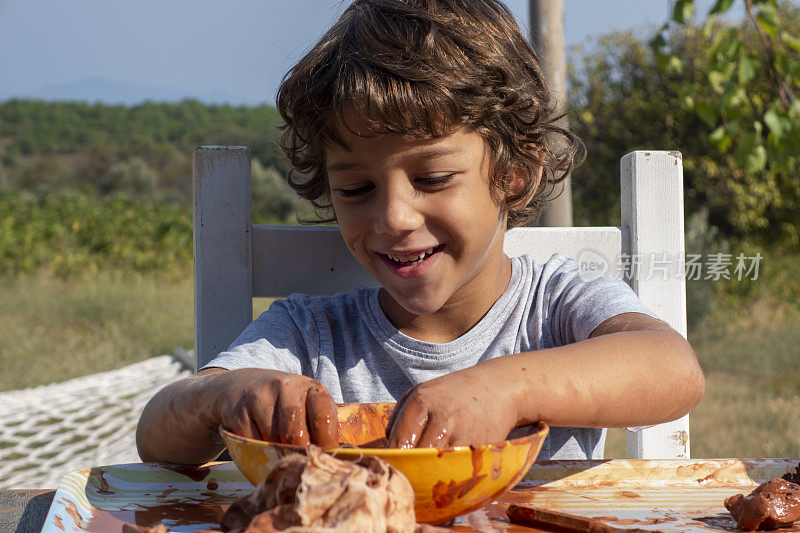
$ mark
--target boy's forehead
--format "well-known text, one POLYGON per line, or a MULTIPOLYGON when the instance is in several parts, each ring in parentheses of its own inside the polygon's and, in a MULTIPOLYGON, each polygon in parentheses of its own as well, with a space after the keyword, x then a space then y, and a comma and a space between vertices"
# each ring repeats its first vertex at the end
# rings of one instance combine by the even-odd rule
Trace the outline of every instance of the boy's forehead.
POLYGON ((468 125, 462 125, 443 135, 439 136, 400 134, 376 129, 373 122, 363 117, 356 116, 354 112, 347 112, 344 116, 345 123, 338 119, 331 123, 331 128, 343 145, 336 142, 326 142, 326 152, 351 152, 366 144, 373 144, 365 141, 381 138, 390 138, 392 142, 410 149, 424 149, 433 153, 443 154, 447 152, 467 150, 466 144, 474 144, 476 140, 471 138, 480 136, 474 128, 468 125))
POLYGON ((353 105, 344 105, 335 113, 327 119, 325 129, 342 141, 354 137, 369 138, 381 135, 397 135, 409 138, 430 139, 438 139, 460 130, 473 131, 472 127, 452 120, 445 117, 427 116, 414 113, 407 115, 403 113, 397 114, 391 110, 386 110, 366 102, 357 102, 353 105), (430 128, 418 127, 416 133, 412 125, 421 122, 433 124, 433 132, 430 128))
POLYGON ((425 136, 419 136, 391 133, 375 133, 363 120, 361 125, 354 125, 348 124, 352 131, 342 126, 338 128, 337 132, 344 146, 330 142, 326 149, 326 161, 329 165, 336 160, 363 157, 373 157, 378 155, 377 151, 428 157, 441 157, 451 155, 466 155, 484 147, 483 138, 472 128, 465 126, 445 135, 437 137, 425 136))

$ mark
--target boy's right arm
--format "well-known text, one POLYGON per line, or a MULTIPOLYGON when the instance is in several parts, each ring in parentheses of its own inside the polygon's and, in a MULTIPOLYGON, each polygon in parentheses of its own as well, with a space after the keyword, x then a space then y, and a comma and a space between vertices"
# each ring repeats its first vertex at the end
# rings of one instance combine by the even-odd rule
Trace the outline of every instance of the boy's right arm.
POLYGON ((334 447, 337 442, 336 406, 327 389, 319 382, 309 377, 272 370, 248 368, 228 371, 220 368, 208 368, 193 376, 166 386, 149 401, 142 414, 136 432, 137 448, 142 461, 157 461, 184 464, 200 464, 216 458, 224 447, 217 432, 220 425, 234 433, 245 437, 303 445, 314 443, 322 447, 334 447))

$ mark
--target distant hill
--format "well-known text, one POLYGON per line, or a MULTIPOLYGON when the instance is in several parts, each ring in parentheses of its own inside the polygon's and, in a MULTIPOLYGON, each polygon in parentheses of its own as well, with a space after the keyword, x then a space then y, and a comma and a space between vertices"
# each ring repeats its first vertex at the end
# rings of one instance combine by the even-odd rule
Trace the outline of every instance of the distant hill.
POLYGON ((51 101, 79 101, 89 103, 101 103, 115 105, 121 104, 131 106, 147 102, 178 102, 188 99, 196 100, 206 103, 255 106, 268 104, 269 95, 265 95, 262 101, 254 101, 250 98, 225 91, 210 91, 187 94, 185 90, 168 87, 147 85, 129 81, 113 80, 92 77, 72 81, 64 83, 48 84, 30 93, 20 96, 26 99, 37 99, 51 101))
POLYGON ((67 101, 50 102, 39 100, 13 99, 0 104, 0 137, 5 138, 5 149, 23 155, 84 152, 96 145, 121 147, 144 143, 166 143, 178 149, 190 149, 199 144, 244 144, 252 147, 255 155, 267 165, 277 163, 280 158, 272 159, 277 153, 274 143, 280 118, 273 106, 254 107, 204 104, 196 100, 186 100, 175 103, 146 102, 131 106, 67 101))
POLYGON ((124 194, 145 202, 168 202, 190 205, 192 189, 192 151, 198 145, 242 145, 251 147, 255 213, 268 218, 290 219, 298 204, 294 192, 289 190, 283 178, 288 166, 276 143, 280 118, 275 108, 270 106, 207 105, 195 100, 167 103, 146 102, 131 106, 94 103, 16 99, 0 103, 0 189, 17 189, 38 195, 56 192, 79 192, 99 197, 124 194))

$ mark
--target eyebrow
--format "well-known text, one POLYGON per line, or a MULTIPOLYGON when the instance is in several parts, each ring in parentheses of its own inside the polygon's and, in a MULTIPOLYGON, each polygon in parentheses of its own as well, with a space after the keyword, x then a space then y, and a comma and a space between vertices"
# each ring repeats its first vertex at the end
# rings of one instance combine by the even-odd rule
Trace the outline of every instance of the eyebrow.
MULTIPOLYGON (((458 148, 440 147, 432 147, 430 148, 425 148, 412 152, 411 156, 417 158, 432 158, 453 155, 463 155, 464 151, 458 148)), ((333 164, 327 168, 328 172, 342 171, 359 169, 363 167, 361 163, 346 161, 342 161, 333 164)))

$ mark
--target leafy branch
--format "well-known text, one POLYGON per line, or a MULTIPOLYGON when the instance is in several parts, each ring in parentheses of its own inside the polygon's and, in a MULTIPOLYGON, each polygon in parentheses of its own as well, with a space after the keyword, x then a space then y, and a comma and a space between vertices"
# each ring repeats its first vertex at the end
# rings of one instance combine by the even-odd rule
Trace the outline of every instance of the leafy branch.
MULTIPOLYGON (((791 104, 791 100, 794 99, 790 88, 785 78, 775 69, 776 54, 769 37, 755 12, 752 0, 745 0, 747 14, 751 21, 752 21, 758 32, 765 50, 769 58, 769 62, 770 70, 777 84, 782 104, 787 110, 791 104)), ((765 16, 769 11, 763 9, 761 15, 765 16)), ((772 29, 776 25, 770 25, 772 29)))
MULTIPOLYGON (((717 0, 706 15, 702 30, 712 41, 705 57, 709 67, 707 83, 711 91, 687 79, 684 85, 685 101, 709 127, 714 128, 708 137, 722 153, 732 153, 747 173, 769 171, 781 173, 796 169, 800 155, 800 101, 794 96, 796 88, 800 86, 800 40, 784 28, 781 6, 776 0, 741 0, 746 17, 739 27, 722 22, 717 18, 731 11, 735 0, 717 0), (760 75, 766 69, 769 76, 760 75)), ((665 73, 680 77, 684 69, 680 47, 667 47, 669 32, 688 32, 698 29, 694 21, 695 0, 678 0, 674 3, 671 19, 649 43, 665 73)))

